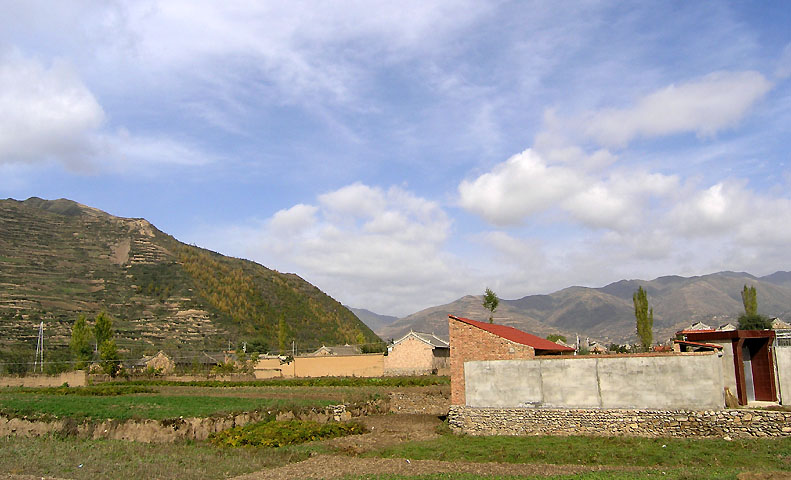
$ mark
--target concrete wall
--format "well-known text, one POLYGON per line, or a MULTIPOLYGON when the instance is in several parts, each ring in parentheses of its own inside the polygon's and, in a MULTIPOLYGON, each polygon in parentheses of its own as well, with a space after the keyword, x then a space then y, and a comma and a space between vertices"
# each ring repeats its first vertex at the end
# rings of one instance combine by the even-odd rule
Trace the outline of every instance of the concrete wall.
POLYGON ((723 377, 721 359, 714 353, 690 353, 690 354, 569 357, 537 357, 532 360, 471 361, 465 363, 466 406, 503 408, 518 407, 677 409, 720 409, 724 407, 723 377))
POLYGON ((528 359, 535 357, 535 351, 532 347, 516 343, 460 321, 449 318, 449 330, 451 342, 450 349, 451 404, 460 405, 465 404, 466 393, 465 384, 465 369, 469 359, 482 360, 505 360, 528 359))
POLYGON ((778 382, 778 396, 782 405, 791 405, 791 346, 778 346, 774 348, 775 356, 775 364, 778 382))
POLYGON ((77 371, 65 372, 58 375, 29 375, 22 377, 0 377, 0 387, 57 387, 66 383, 70 386, 83 386, 87 385, 87 373, 82 369, 77 371))
POLYGON ((336 356, 296 357, 289 364, 281 364, 279 359, 261 359, 256 363, 254 374, 257 379, 307 377, 339 376, 378 377, 384 375, 384 354, 368 354, 366 355, 336 356))
POLYGON ((720 341, 707 341, 707 343, 717 344, 723 346, 721 360, 722 364, 723 382, 724 387, 727 387, 734 396, 737 396, 736 369, 734 361, 733 343, 729 340, 724 340, 720 341))

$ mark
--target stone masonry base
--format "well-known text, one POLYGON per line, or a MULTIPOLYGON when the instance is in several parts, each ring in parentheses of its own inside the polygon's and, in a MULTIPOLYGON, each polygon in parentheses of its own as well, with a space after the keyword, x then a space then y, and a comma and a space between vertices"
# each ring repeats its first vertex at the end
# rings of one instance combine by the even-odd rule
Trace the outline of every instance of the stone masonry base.
POLYGON ((722 410, 702 411, 680 410, 673 411, 651 410, 511 408, 505 409, 472 407, 451 405, 448 417, 450 427, 456 432, 474 435, 559 435, 669 437, 729 437, 734 438, 791 436, 791 412, 746 410, 722 410))

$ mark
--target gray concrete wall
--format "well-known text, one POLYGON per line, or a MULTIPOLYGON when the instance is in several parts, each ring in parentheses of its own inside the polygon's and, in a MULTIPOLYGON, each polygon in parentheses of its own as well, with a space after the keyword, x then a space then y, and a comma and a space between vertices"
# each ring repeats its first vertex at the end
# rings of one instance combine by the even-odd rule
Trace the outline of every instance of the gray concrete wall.
POLYGON ((602 357, 547 357, 530 360, 505 360, 464 362, 466 406, 477 407, 511 408, 516 407, 677 409, 719 409, 724 407, 724 397, 722 363, 717 354, 677 354, 665 355, 602 357))
POLYGON ((791 347, 787 346, 778 346, 774 348, 778 383, 778 395, 780 402, 784 405, 791 405, 791 347))

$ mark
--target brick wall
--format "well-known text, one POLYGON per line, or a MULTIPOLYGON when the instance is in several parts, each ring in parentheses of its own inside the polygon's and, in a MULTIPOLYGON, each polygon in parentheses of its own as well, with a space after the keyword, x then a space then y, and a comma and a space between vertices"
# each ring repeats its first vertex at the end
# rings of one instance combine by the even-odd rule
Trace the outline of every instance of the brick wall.
POLYGON ((680 410, 571 409, 519 408, 500 409, 494 408, 479 408, 455 405, 451 405, 448 417, 449 425, 454 431, 471 435, 552 435, 561 436, 574 435, 607 436, 672 437, 723 437, 738 438, 761 437, 791 437, 791 412, 743 410, 710 410, 704 411, 680 410))
POLYGON ((413 375, 430 374, 435 367, 434 364, 433 347, 413 337, 410 337, 394 346, 385 358, 384 365, 385 375, 413 375))
POLYGON ((535 351, 532 347, 516 343, 449 317, 451 390, 451 405, 464 405, 466 401, 465 397, 464 362, 470 360, 507 360, 530 359, 535 357, 535 351))

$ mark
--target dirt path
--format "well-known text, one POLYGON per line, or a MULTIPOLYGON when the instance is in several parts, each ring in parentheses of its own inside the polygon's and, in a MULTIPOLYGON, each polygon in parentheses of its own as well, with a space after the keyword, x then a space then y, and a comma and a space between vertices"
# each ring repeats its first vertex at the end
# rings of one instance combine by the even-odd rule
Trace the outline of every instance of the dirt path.
POLYGON ((232 480, 265 480, 332 479, 350 475, 361 475, 385 473, 399 475, 419 475, 439 473, 469 473, 489 476, 494 475, 525 475, 554 475, 579 473, 589 471, 619 470, 618 468, 606 467, 591 467, 572 465, 522 464, 455 462, 428 460, 415 460, 384 458, 359 458, 342 456, 320 455, 301 462, 237 477, 232 480))
POLYGON ((332 479, 350 475, 378 474, 385 472, 390 474, 417 475, 436 473, 469 473, 483 475, 546 475, 571 474, 589 471, 613 470, 613 467, 595 467, 571 465, 524 464, 457 462, 429 460, 411 460, 400 458, 360 458, 356 456, 361 453, 378 450, 408 441, 424 441, 439 437, 437 429, 442 423, 438 417, 424 414, 391 414, 358 418, 371 432, 329 440, 322 443, 337 451, 338 455, 318 455, 302 462, 235 477, 234 480, 332 479))

